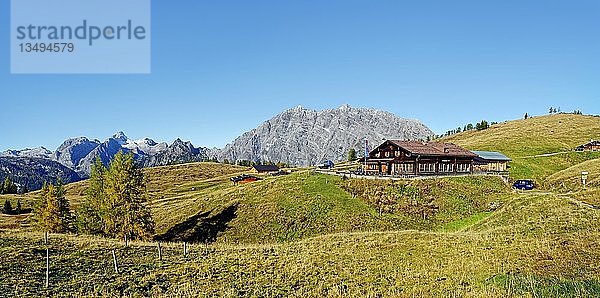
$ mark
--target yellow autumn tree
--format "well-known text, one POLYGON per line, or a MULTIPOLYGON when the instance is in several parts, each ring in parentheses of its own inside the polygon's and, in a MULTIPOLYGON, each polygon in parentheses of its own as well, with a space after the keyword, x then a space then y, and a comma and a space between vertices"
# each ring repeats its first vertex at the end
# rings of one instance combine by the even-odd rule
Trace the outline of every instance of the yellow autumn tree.
POLYGON ((145 177, 141 169, 136 166, 133 155, 117 152, 107 170, 98 159, 92 170, 92 175, 89 186, 87 199, 78 211, 78 224, 81 232, 87 233, 96 232, 111 237, 122 237, 126 236, 130 239, 149 238, 154 232, 154 222, 147 206, 148 196, 145 177))
POLYGON ((34 207, 34 217, 37 228, 42 231, 56 233, 61 233, 70 232, 72 225, 72 217, 69 206, 69 202, 65 197, 64 188, 60 180, 56 185, 50 184, 44 184, 34 207))

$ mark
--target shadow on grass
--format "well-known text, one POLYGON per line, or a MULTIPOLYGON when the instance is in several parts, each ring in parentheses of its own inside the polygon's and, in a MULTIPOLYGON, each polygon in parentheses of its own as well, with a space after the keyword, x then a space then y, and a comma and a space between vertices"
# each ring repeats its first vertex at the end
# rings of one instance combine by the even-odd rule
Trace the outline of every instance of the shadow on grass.
POLYGON ((155 239, 161 241, 183 241, 193 243, 210 243, 215 242, 219 233, 224 231, 229 228, 228 224, 232 220, 237 217, 236 212, 238 207, 238 203, 229 206, 219 213, 212 216, 208 216, 213 212, 211 211, 199 213, 172 227, 166 232, 163 234, 155 236, 155 239))

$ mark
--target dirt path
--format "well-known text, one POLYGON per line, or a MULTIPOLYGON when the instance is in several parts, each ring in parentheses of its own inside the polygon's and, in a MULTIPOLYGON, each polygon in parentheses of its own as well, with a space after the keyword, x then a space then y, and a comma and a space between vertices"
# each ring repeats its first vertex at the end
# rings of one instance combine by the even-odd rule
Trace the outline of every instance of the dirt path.
POLYGON ((563 152, 558 152, 542 154, 529 156, 517 157, 515 158, 521 158, 525 159, 541 157, 546 157, 553 156, 561 154, 564 154, 569 153, 574 151, 561 151, 563 152))
POLYGON ((588 208, 596 210, 600 210, 600 207, 593 205, 587 203, 579 200, 572 197, 567 193, 568 194, 558 194, 553 192, 543 191, 533 191, 529 192, 518 192, 519 194, 524 195, 552 195, 560 198, 569 200, 570 201, 579 206, 588 208))
POLYGON ((555 196, 562 198, 567 199, 572 202, 580 206, 596 210, 600 210, 600 207, 593 205, 587 203, 576 199, 565 194, 558 194, 555 196))

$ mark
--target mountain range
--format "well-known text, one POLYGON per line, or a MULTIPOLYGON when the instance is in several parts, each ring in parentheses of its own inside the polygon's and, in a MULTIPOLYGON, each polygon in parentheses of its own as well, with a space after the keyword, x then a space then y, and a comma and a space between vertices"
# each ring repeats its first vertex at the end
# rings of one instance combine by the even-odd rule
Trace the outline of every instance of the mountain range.
POLYGON ((259 163, 268 161, 285 163, 300 166, 314 165, 326 160, 338 161, 345 159, 347 152, 351 147, 362 153, 365 138, 372 144, 377 144, 386 139, 402 139, 411 140, 426 139, 434 134, 429 128, 417 120, 401 118, 391 113, 375 109, 357 108, 344 105, 338 108, 318 111, 299 106, 285 111, 240 136, 222 149, 209 149, 205 147, 196 147, 190 142, 177 139, 170 145, 164 142, 158 143, 148 138, 137 140, 130 139, 122 132, 118 132, 102 142, 96 139, 91 140, 86 137, 79 137, 67 139, 53 152, 43 147, 19 150, 8 150, 0 153, 0 180, 9 175, 21 189, 35 190, 41 188, 44 181, 55 183, 59 178, 64 182, 68 183, 87 178, 90 173, 93 162, 98 158, 106 165, 118 151, 132 153, 137 163, 143 167, 149 167, 214 159, 221 161, 233 162, 247 160, 259 163))
POLYGON ((103 142, 96 140, 91 140, 86 137, 79 137, 67 139, 53 152, 43 147, 19 150, 8 150, 0 153, 0 179, 9 176, 22 189, 34 190, 41 188, 44 181, 55 183, 59 178, 66 183, 74 182, 89 177, 92 165, 97 157, 106 165, 120 151, 133 154, 137 163, 143 167, 148 167, 166 165, 176 163, 200 161, 208 159, 205 148, 196 148, 191 143, 177 139, 170 145, 164 142, 158 143, 151 139, 131 140, 122 132, 118 132, 103 142))

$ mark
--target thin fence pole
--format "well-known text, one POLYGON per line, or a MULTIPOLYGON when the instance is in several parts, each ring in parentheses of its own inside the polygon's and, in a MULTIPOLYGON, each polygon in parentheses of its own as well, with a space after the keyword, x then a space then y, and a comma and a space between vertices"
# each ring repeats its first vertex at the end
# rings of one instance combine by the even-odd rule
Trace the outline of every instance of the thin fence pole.
POLYGON ((162 261, 162 255, 161 246, 160 242, 157 242, 158 251, 158 255, 159 261, 163 262, 162 261))
POLYGON ((48 234, 47 230, 44 234, 44 241, 47 246, 48 243, 48 234))
POLYGON ((187 255, 187 244, 184 240, 183 244, 184 250, 183 248, 184 256, 185 258, 187 255))
POLYGON ((127 235, 124 235, 125 248, 126 247, 128 247, 128 242, 127 235))
POLYGON ((113 260, 115 272, 118 274, 119 273, 118 270, 118 266, 116 256, 115 250, 113 248, 112 253, 113 260))
POLYGON ((48 288, 49 286, 49 248, 46 248, 46 274, 45 287, 48 288))

